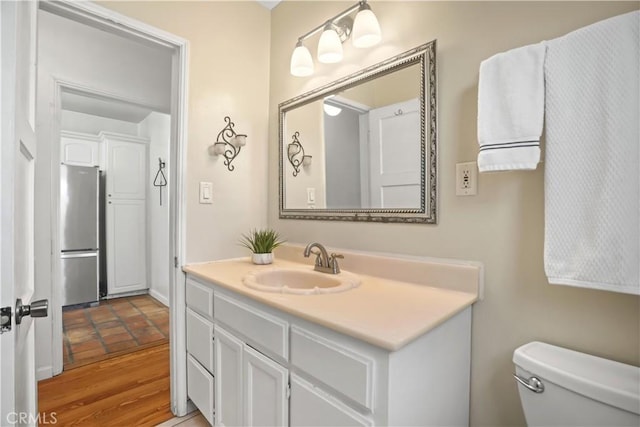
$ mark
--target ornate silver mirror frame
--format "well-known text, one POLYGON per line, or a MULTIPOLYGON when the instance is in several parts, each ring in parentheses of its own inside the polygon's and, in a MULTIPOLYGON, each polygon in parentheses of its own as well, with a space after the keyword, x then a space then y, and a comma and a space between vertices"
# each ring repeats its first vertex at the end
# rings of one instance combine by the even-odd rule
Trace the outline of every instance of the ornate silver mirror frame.
POLYGON ((279 104, 279 218, 286 219, 325 220, 413 223, 436 223, 437 179, 437 95, 436 72, 436 40, 427 43, 353 74, 279 104), (420 144, 421 167, 420 174, 420 202, 418 208, 392 208, 316 209, 286 208, 286 180, 285 173, 289 159, 284 155, 289 138, 286 125, 287 113, 305 105, 362 84, 404 69, 419 64, 420 144))

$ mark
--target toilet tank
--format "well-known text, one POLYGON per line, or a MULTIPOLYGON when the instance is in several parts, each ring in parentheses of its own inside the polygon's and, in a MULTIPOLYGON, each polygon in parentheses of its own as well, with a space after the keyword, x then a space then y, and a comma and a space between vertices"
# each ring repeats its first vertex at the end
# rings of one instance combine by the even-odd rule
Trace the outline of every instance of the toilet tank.
POLYGON ((544 391, 537 393, 518 383, 518 390, 528 426, 640 426, 640 368, 551 345, 539 342, 532 342, 516 349, 513 356, 513 361, 516 366, 516 375, 527 381, 532 377, 537 377, 544 387, 544 391))

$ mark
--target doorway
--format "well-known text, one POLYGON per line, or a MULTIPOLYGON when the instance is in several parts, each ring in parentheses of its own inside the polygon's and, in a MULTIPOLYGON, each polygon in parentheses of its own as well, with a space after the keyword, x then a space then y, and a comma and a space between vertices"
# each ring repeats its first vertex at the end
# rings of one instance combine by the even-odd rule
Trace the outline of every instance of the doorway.
POLYGON ((169 257, 169 206, 168 177, 173 163, 169 160, 171 116, 143 106, 85 91, 63 87, 61 96, 60 127, 60 140, 54 143, 54 152, 59 152, 60 200, 52 200, 53 211, 60 211, 60 235, 56 240, 60 240, 61 253, 52 255, 52 264, 58 262, 62 276, 58 287, 62 294, 63 370, 167 342, 169 335, 169 279, 171 272, 169 257))
MULTIPOLYGON (((170 137, 171 141, 167 163, 174 165, 168 172, 166 189, 172 196, 163 202, 167 204, 168 220, 168 245, 163 245, 167 250, 163 261, 167 269, 167 302, 170 306, 171 330, 177 331, 184 327, 183 316, 180 312, 184 298, 175 283, 183 277, 179 267, 182 263, 184 245, 183 160, 186 147, 186 68, 187 44, 184 40, 90 3, 52 2, 41 2, 41 11, 98 29, 103 33, 114 34, 142 45, 165 49, 171 53, 168 68, 170 75, 169 91, 170 137)), ((39 88, 44 89, 45 99, 39 97, 38 104, 48 112, 43 116, 49 120, 40 120, 42 132, 38 139, 49 144, 45 151, 49 153, 48 172, 46 178, 36 183, 36 188, 49 191, 49 197, 39 200, 48 202, 49 218, 36 220, 36 225, 49 232, 40 237, 47 243, 38 247, 48 255, 40 258, 44 272, 40 277, 41 288, 37 292, 49 297, 52 311, 50 329, 40 327, 42 334, 37 339, 38 353, 50 358, 38 367, 38 378, 45 378, 59 374, 63 367, 63 330, 62 297, 60 293, 61 267, 57 257, 61 253, 60 240, 54 233, 61 220, 56 208, 59 198, 59 178, 55 172, 61 160, 61 155, 50 142, 59 140, 62 131, 60 118, 64 91, 85 90, 106 98, 117 98, 137 104, 146 104, 135 97, 128 98, 71 77, 50 74, 45 81, 39 81, 39 88)), ((186 411, 186 385, 179 384, 184 375, 172 376, 172 408, 174 413, 183 415, 186 411)), ((184 347, 184 337, 178 336, 176 340, 172 340, 172 373, 184 371, 179 353, 175 348, 184 347)), ((120 294, 139 293, 136 291, 125 291, 120 294)))

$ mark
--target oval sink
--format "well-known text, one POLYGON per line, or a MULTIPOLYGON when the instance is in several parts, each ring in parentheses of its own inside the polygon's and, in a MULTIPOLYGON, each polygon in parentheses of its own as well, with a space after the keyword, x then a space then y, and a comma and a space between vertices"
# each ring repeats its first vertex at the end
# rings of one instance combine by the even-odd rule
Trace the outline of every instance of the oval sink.
POLYGON ((356 276, 347 272, 342 272, 336 275, 317 272, 310 269, 273 267, 273 268, 257 270, 249 273, 243 279, 244 285, 250 288, 262 291, 282 293, 299 294, 309 295, 314 294, 321 294, 342 292, 359 286, 361 280, 356 276))

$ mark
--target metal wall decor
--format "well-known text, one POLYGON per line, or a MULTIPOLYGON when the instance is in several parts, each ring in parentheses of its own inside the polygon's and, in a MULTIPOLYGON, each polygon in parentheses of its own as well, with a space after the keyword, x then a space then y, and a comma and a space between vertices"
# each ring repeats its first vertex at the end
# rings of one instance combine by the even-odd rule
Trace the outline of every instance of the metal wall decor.
POLYGON ((312 156, 306 155, 303 147, 299 140, 300 133, 297 130, 292 136, 292 141, 287 147, 287 153, 288 159, 290 163, 293 167, 293 176, 295 177, 299 174, 301 166, 307 166, 311 164, 312 156))
POLYGON ((167 186, 167 180, 163 170, 166 166, 166 163, 160 158, 158 158, 159 162, 159 168, 156 174, 154 179, 153 186, 159 188, 159 201, 161 207, 162 205, 162 188, 167 186))
POLYGON ((241 151, 241 147, 246 145, 247 134, 237 134, 234 129, 235 125, 227 115, 224 119, 227 124, 217 135, 216 141, 213 145, 213 151, 214 155, 223 155, 225 159, 224 164, 229 169, 227 170, 232 171, 236 168, 231 164, 241 151))

